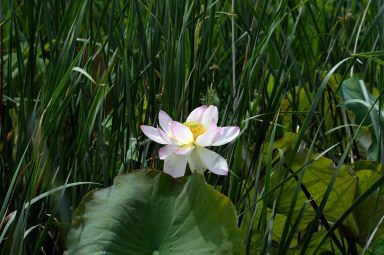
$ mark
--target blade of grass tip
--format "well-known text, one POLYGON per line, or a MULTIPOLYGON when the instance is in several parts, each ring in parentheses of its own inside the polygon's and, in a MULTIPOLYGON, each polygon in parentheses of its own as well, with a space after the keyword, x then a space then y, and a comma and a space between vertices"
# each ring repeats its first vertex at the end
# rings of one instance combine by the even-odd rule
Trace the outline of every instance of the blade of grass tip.
POLYGON ((42 225, 39 224, 37 225, 35 225, 27 229, 24 234, 24 239, 28 236, 30 232, 31 232, 36 228, 42 225))
POLYGON ((13 221, 15 217, 16 211, 13 212, 8 216, 9 218, 6 223, 0 236, 0 245, 4 239, 5 235, 7 232, 13 221))
POLYGON ((80 72, 79 73, 83 75, 94 84, 97 85, 105 86, 104 85, 106 84, 99 84, 95 81, 94 80, 89 73, 82 68, 78 67, 74 67, 73 66, 72 71, 80 72))
MULTIPOLYGON (((346 157, 347 157, 349 151, 355 139, 362 124, 369 115, 374 106, 382 95, 384 94, 384 89, 380 94, 379 96, 372 105, 370 109, 366 114, 363 119, 362 122, 354 133, 353 136, 347 146, 338 163, 331 180, 329 184, 328 185, 326 192, 324 194, 318 210, 316 213, 313 223, 311 224, 307 233, 307 237, 304 241, 301 252, 300 254, 304 254, 305 251, 309 244, 312 235, 314 231, 316 226, 316 222, 318 221, 327 201, 334 184, 336 180, 336 178, 346 157)), ((332 226, 331 231, 333 231, 333 227, 332 226)), ((328 231, 327 235, 328 237, 328 233, 331 234, 328 231)))

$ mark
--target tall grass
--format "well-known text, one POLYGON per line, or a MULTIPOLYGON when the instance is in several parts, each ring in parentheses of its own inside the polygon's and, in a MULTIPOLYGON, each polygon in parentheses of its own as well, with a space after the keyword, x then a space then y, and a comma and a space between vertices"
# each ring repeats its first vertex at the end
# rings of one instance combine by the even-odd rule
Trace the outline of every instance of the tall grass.
MULTIPOLYGON (((220 110, 220 125, 239 125, 243 132, 236 143, 219 148, 218 152, 229 161, 230 174, 224 178, 206 173, 207 181, 232 199, 239 214, 239 223, 247 232, 246 246, 248 251, 263 254, 270 253, 275 245, 272 241, 274 218, 281 196, 290 196, 295 206, 305 168, 297 175, 298 187, 295 194, 281 194, 283 183, 294 176, 289 170, 301 142, 305 141, 313 152, 323 152, 336 163, 338 172, 343 164, 351 161, 351 152, 358 159, 364 159, 353 139, 356 129, 340 128, 327 135, 329 129, 348 124, 352 121, 340 105, 338 87, 351 73, 362 73, 370 91, 383 92, 384 72, 380 62, 356 57, 354 53, 381 51, 384 46, 383 1, 269 0, 218 1, 186 0, 172 1, 134 0, 130 1, 80 0, 54 0, 16 1, 3 0, 1 12, 2 46, 2 103, 0 137, 1 254, 61 254, 65 249, 65 237, 73 212, 83 196, 91 189, 109 186, 116 175, 147 167, 162 169, 162 163, 157 156, 158 145, 147 141, 138 127, 142 124, 157 125, 157 113, 162 109, 175 119, 184 121, 191 110, 203 104, 215 104, 220 110), (280 167, 281 185, 276 187, 268 178, 275 167, 272 162, 274 140, 284 137, 287 131, 298 132, 293 152, 287 156, 287 164, 280 167), (261 216, 245 222, 245 212, 261 216), (310 109, 302 111, 300 106, 309 101, 310 109), (282 116, 292 124, 283 128, 282 116), (257 250, 253 249, 255 240, 259 242, 257 250), (267 155, 265 166, 260 162, 267 155)), ((275 250, 280 254, 287 253, 299 217, 290 210, 284 223, 283 238, 275 250)), ((335 253, 355 254, 357 243, 332 235, 335 253)), ((319 200, 315 221, 319 220, 333 185, 331 181, 323 200, 319 200)), ((311 224, 308 230, 301 253, 306 255, 306 249, 315 231, 316 224, 311 224)), ((372 187, 372 192, 383 184, 382 179, 372 187)))

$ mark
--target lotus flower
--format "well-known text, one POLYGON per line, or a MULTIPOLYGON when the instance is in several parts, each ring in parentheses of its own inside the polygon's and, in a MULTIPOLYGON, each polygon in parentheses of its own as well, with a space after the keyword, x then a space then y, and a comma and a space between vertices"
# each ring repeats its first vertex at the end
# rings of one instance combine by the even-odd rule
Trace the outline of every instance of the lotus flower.
POLYGON ((239 134, 240 129, 236 126, 221 127, 217 126, 218 118, 218 112, 217 107, 212 105, 208 107, 204 105, 193 110, 189 115, 185 123, 174 121, 170 118, 168 114, 163 111, 159 111, 159 122, 161 128, 141 125, 141 129, 145 135, 155 142, 166 145, 159 150, 159 158, 164 161, 164 171, 175 178, 185 175, 186 164, 188 163, 192 172, 197 172, 201 174, 207 169, 216 174, 221 175, 227 175, 228 171, 228 166, 226 160, 218 154, 206 148, 208 146, 219 146, 230 142, 236 138, 239 134))

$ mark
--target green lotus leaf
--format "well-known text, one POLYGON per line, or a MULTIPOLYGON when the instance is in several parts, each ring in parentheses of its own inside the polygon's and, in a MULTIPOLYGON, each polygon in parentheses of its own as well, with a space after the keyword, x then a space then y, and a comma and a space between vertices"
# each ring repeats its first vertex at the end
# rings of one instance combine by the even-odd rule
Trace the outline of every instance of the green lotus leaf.
MULTIPOLYGON (((326 220, 331 223, 336 221, 351 207, 358 197, 362 195, 382 176, 384 165, 377 162, 365 160, 361 160, 353 163, 344 165, 336 177, 334 185, 322 213, 326 220)), ((335 233, 337 237, 348 238, 353 239, 358 244, 356 248, 358 251, 362 250, 373 229, 379 222, 384 213, 384 195, 378 198, 376 191, 367 197, 362 204, 355 209, 342 223, 335 233)), ((318 158, 306 167, 302 182, 302 185, 310 195, 312 200, 319 205, 330 182, 334 174, 336 168, 333 161, 324 156, 320 157, 318 153, 311 153, 308 162, 312 159, 318 158)), ((288 213, 290 209, 293 195, 297 186, 297 180, 293 178, 284 184, 273 225, 273 240, 277 242, 281 239, 282 232, 285 222, 285 217, 288 213)), ((294 161, 291 167, 292 173, 298 170, 305 164, 308 151, 305 147, 296 152, 291 151, 297 139, 297 134, 287 133, 284 137, 273 144, 273 149, 280 148, 284 153, 284 159, 287 160, 295 152, 294 161)), ((297 234, 289 245, 300 251, 301 246, 298 235, 304 236, 317 211, 309 205, 302 217, 297 230, 297 234)), ((309 255, 317 246, 327 232, 324 226, 316 231, 313 235, 310 243, 306 251, 309 255)), ((293 213, 293 219, 297 218, 304 203, 309 200, 302 190, 298 194, 293 213)), ((271 186, 275 186, 280 182, 278 173, 274 172, 271 176, 271 186)), ((330 242, 327 242, 320 247, 322 251, 332 251, 332 246, 330 242)), ((380 236, 384 236, 384 227, 378 227, 374 240, 380 236)), ((279 153, 274 153, 276 154, 273 158, 273 168, 280 163, 279 153)), ((272 196, 268 202, 268 206, 272 208, 273 198, 272 196)), ((265 149, 263 159, 266 163, 267 157, 267 149, 265 149)), ((267 144, 264 148, 269 148, 267 144)))
POLYGON ((196 174, 186 177, 175 179, 164 173, 156 170, 139 170, 128 174, 118 176, 111 187, 90 192, 83 199, 76 211, 67 238, 67 254, 143 254, 184 254, 244 254, 244 235, 237 226, 237 220, 235 208, 229 199, 210 186, 206 184, 203 176, 196 174))

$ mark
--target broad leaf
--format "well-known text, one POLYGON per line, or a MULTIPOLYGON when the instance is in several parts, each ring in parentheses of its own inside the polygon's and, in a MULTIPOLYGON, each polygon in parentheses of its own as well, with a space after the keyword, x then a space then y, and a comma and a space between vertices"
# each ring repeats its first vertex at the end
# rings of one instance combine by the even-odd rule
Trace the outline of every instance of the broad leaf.
MULTIPOLYGON (((364 117, 368 114, 366 118, 363 123, 363 125, 368 125, 372 123, 371 116, 367 113, 369 112, 369 108, 375 100, 375 99, 368 91, 366 97, 361 84, 362 78, 360 75, 355 75, 345 80, 342 84, 342 92, 343 100, 346 102, 345 107, 347 109, 353 111, 356 117, 356 123, 359 124, 363 121, 364 117), (358 101, 349 101, 351 100, 360 100, 358 101), (365 101, 368 104, 364 104, 365 101)), ((375 115, 377 115, 377 111, 374 107, 372 110, 375 115)))
POLYGON ((367 89, 363 80, 360 75, 354 75, 342 83, 342 94, 345 105, 344 106, 347 110, 351 110, 355 115, 355 120, 356 124, 361 124, 365 126, 370 126, 372 141, 369 147, 368 151, 369 159, 376 160, 378 159, 379 146, 384 146, 376 141, 383 140, 383 135, 381 130, 384 126, 384 121, 383 110, 379 110, 378 104, 376 104, 372 107, 376 99, 367 89), (381 139, 379 138, 381 133, 381 139))
POLYGON ((206 184, 203 176, 196 174, 186 177, 175 179, 164 173, 154 170, 139 170, 116 178, 113 186, 105 189, 93 191, 86 195, 76 211, 73 219, 72 226, 67 238, 68 254, 179 254, 244 254, 244 235, 236 225, 237 221, 235 209, 230 200, 210 186, 206 184))
MULTIPOLYGON (((364 193, 373 183, 379 179, 383 172, 384 166, 374 161, 358 161, 353 164, 347 164, 343 166, 337 177, 333 188, 323 211, 323 215, 330 225, 337 220, 349 209, 356 199, 364 193)), ((345 238, 352 239, 358 243, 357 250, 362 250, 368 238, 384 213, 384 197, 377 198, 377 193, 373 193, 357 208, 349 216, 334 233, 338 239, 345 238)), ((302 186, 310 194, 311 200, 319 205, 334 173, 335 165, 333 161, 323 156, 318 158, 318 153, 310 155, 309 160, 316 158, 305 170, 302 186)), ((301 188, 295 205, 293 218, 290 223, 292 227, 304 203, 308 203, 308 207, 302 216, 296 232, 289 246, 288 253, 296 254, 301 248, 301 241, 314 217, 316 212, 301 188)), ((276 245, 281 240, 282 232, 297 184, 297 180, 293 178, 284 184, 277 209, 273 225, 273 240, 276 245)), ((305 165, 305 161, 308 151, 303 145, 297 153, 292 151, 297 138, 297 134, 287 132, 283 138, 274 142, 273 149, 279 148, 284 154, 285 161, 294 153, 295 159, 290 171, 295 172, 305 165)), ((279 178, 280 153, 274 150, 271 180, 272 187, 281 182, 279 178)), ((306 251, 309 255, 314 250, 327 232, 325 227, 321 226, 314 234, 306 251)), ((321 248, 322 252, 331 252, 335 247, 328 240, 321 248)), ((258 254, 258 240, 251 239, 251 254, 258 254)), ((381 225, 377 230, 374 240, 384 234, 384 229, 381 225)), ((246 227, 251 217, 250 212, 244 215, 246 227)), ((270 195, 269 208, 273 205, 274 197, 270 195)), ((253 224, 253 232, 258 233, 258 226, 253 224)), ((266 148, 263 161, 266 162, 268 152, 266 148)), ((261 209, 256 214, 256 219, 260 218, 261 209)), ((268 219, 272 209, 268 209, 268 219)), ((255 191, 251 190, 251 195, 255 191)))

